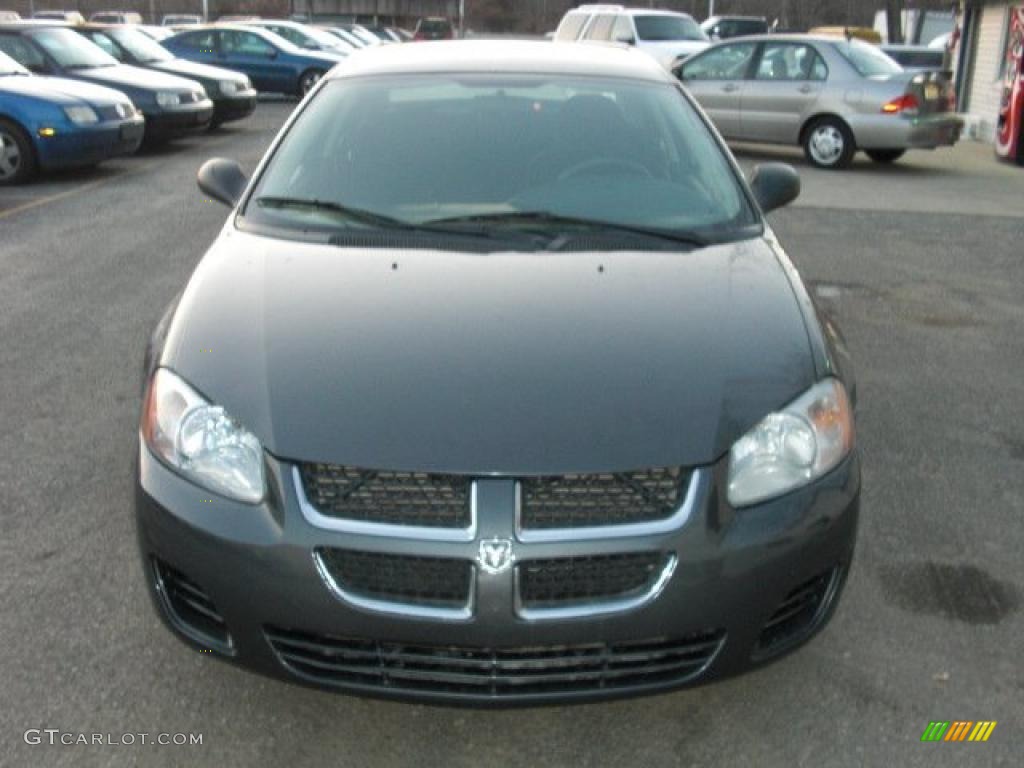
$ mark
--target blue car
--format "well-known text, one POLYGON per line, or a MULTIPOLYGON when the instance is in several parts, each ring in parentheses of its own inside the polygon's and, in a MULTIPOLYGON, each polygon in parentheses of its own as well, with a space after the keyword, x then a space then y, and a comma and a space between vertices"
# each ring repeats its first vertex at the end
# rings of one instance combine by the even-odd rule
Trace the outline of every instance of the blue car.
POLYGON ((24 22, 19 24, 0 24, 0 50, 35 74, 60 77, 115 89, 125 94, 145 117, 145 140, 152 142, 167 140, 207 129, 213 115, 214 106, 201 85, 193 80, 122 64, 66 25, 24 22))
POLYGON ((278 35, 268 30, 237 25, 219 25, 184 31, 165 40, 160 44, 180 58, 234 70, 247 75, 257 90, 304 96, 328 70, 347 56, 342 50, 318 51, 301 49, 278 35))
POLYGON ((26 182, 39 170, 94 165, 115 156, 132 153, 139 147, 144 135, 144 120, 127 97, 118 91, 75 81, 35 76, 0 51, 0 186, 26 182))

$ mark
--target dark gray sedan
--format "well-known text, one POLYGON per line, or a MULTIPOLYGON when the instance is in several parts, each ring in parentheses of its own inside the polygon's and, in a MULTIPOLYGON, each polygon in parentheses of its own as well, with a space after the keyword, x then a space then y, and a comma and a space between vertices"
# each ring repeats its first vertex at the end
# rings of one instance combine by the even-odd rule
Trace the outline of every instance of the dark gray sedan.
POLYGON ((231 217, 152 336, 147 355, 137 463, 136 511, 144 574, 160 616, 190 647, 273 676, 359 694, 487 704, 568 701, 656 692, 738 673, 795 649, 824 626, 835 609, 853 557, 860 491, 851 360, 834 324, 821 315, 763 214, 795 198, 800 182, 789 166, 763 165, 749 186, 703 116, 670 73, 636 50, 489 41, 380 47, 339 64, 295 111, 250 181, 231 160, 211 160, 199 171, 202 190, 232 207, 231 217))
POLYGON ((908 72, 876 47, 858 40, 806 35, 767 35, 739 38, 715 45, 674 69, 726 139, 798 145, 803 147, 808 161, 821 168, 842 168, 848 166, 859 148, 878 163, 894 162, 909 149, 932 149, 957 143, 964 122, 953 110, 953 87, 947 72, 908 72))

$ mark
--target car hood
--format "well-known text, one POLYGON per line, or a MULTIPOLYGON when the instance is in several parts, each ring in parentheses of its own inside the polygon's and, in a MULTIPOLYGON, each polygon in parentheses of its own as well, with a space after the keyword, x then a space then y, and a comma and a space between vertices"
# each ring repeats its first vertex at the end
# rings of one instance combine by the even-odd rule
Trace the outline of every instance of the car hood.
POLYGON ((63 105, 73 105, 85 102, 96 105, 107 105, 125 101, 125 97, 119 92, 109 88, 67 79, 35 76, 11 76, 0 78, 0 91, 11 94, 17 94, 63 105))
POLYGON ((152 70, 126 65, 118 65, 78 70, 71 73, 76 79, 80 78, 87 81, 116 88, 123 87, 150 90, 196 90, 202 87, 194 81, 152 70))
POLYGON ((301 53, 295 54, 301 58, 313 62, 319 62, 331 67, 347 58, 347 54, 341 51, 333 52, 324 50, 322 51, 307 49, 301 49, 301 53))
POLYGON ((219 81, 244 82, 244 76, 234 71, 177 58, 171 60, 158 62, 147 65, 153 69, 172 75, 195 79, 202 79, 219 81))
POLYGON ((257 435, 268 451, 282 458, 339 463, 368 468, 466 473, 532 474, 603 471, 711 463, 770 411, 789 402, 813 383, 815 375, 807 330, 790 281, 771 246, 762 238, 678 255, 664 252, 471 254, 420 250, 353 249, 273 240, 234 230, 229 226, 195 272, 179 304, 160 359, 257 435))

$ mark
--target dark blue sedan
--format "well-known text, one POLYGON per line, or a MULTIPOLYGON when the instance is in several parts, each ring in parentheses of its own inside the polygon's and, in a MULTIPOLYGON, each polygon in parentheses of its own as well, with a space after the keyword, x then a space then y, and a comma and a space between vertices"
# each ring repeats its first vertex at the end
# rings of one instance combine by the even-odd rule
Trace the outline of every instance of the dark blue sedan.
POLYGON ((315 51, 301 49, 274 33, 264 29, 220 25, 185 31, 164 40, 161 45, 180 58, 234 70, 246 74, 258 91, 284 93, 303 97, 326 72, 346 56, 341 52, 315 51))
POLYGON ((35 76, 0 51, 0 186, 28 181, 38 169, 48 170, 66 167, 95 165, 111 157, 134 152, 143 140, 144 120, 126 96, 115 90, 75 81, 35 76))

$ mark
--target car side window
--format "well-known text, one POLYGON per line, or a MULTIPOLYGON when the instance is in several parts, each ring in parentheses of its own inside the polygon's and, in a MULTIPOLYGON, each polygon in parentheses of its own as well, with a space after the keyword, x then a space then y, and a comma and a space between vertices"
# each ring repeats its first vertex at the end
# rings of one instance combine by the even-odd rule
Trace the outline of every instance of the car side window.
POLYGON ((221 32, 221 42, 222 48, 225 52, 243 55, 264 56, 271 54, 274 50, 271 45, 255 34, 247 32, 229 30, 221 32))
POLYGON ((721 46, 713 49, 688 61, 682 68, 682 75, 684 80, 729 80, 744 79, 753 56, 756 47, 754 43, 735 43, 721 46))
POLYGON ((91 32, 89 35, 89 40, 106 52, 120 61, 124 59, 117 45, 106 35, 99 32, 91 32))
POLYGON ((44 56, 29 42, 16 35, 0 35, 0 50, 15 60, 28 70, 35 72, 46 71, 48 67, 44 56))
POLYGON ((800 81, 814 79, 814 66, 817 55, 813 48, 805 44, 787 43, 769 43, 764 46, 762 54, 755 73, 755 79, 759 80, 782 81, 800 81))
POLYGON ((811 69, 811 74, 810 79, 813 81, 827 81, 829 72, 827 65, 821 55, 816 52, 813 55, 813 63, 811 69))
POLYGON ((177 44, 182 47, 203 52, 213 53, 214 48, 214 33, 211 31, 204 31, 200 32, 188 33, 177 38, 177 44))
POLYGON ((606 41, 610 39, 612 28, 616 19, 616 15, 607 14, 603 14, 597 16, 586 31, 585 38, 589 40, 593 40, 606 41))
POLYGON ((577 40, 589 16, 585 13, 569 13, 558 27, 555 37, 556 41, 573 41, 577 40))
POLYGON ((615 21, 611 33, 611 40, 615 42, 626 43, 635 43, 635 35, 630 17, 625 15, 619 15, 615 21))

